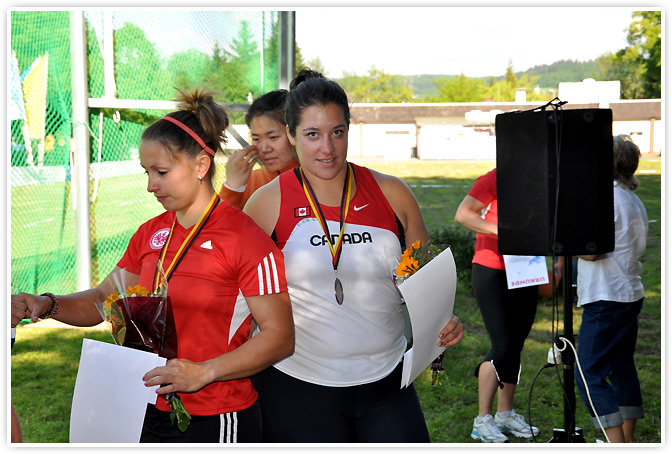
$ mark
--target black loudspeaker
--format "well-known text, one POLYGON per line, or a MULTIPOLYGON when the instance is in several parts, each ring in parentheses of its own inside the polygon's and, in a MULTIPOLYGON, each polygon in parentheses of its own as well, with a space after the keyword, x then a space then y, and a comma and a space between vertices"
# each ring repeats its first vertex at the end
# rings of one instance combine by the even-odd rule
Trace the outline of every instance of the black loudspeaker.
POLYGON ((614 250, 613 161, 612 111, 608 109, 587 109, 565 110, 554 108, 553 110, 514 112, 497 115, 495 120, 496 134, 498 220, 499 254, 559 256, 603 254, 614 250))

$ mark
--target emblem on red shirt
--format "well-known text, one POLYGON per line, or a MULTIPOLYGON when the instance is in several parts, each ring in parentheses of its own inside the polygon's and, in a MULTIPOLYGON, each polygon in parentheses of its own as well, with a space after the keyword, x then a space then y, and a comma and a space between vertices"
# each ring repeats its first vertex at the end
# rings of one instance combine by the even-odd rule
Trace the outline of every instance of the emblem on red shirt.
POLYGON ((164 228, 155 232, 151 237, 149 241, 149 246, 153 249, 161 249, 166 242, 171 228, 164 228))
POLYGON ((306 217, 310 216, 310 207, 306 206, 307 207, 298 207, 294 209, 294 217, 297 218, 302 217, 306 217))

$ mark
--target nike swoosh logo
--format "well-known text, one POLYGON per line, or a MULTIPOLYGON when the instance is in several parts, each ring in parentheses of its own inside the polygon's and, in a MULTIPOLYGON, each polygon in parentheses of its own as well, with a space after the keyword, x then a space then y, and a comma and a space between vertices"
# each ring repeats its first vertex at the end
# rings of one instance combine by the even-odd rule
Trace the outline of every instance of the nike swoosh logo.
POLYGON ((359 207, 355 206, 353 207, 354 211, 358 211, 370 205, 371 204, 367 204, 359 207))

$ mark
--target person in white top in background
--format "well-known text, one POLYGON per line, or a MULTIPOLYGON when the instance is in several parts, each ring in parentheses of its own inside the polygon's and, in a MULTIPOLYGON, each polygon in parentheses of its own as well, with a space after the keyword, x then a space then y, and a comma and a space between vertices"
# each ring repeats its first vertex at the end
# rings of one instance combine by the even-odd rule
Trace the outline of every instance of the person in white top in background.
POLYGON ((644 289, 640 276, 642 265, 639 260, 645 251, 648 228, 648 219, 645 207, 634 192, 639 183, 634 174, 638 166, 640 151, 628 135, 614 136, 614 201, 615 251, 604 254, 579 256, 577 289, 578 293, 578 306, 584 308, 578 341, 578 357, 585 379, 585 384, 577 366, 575 373, 579 392, 590 412, 596 428, 600 429, 599 419, 611 443, 633 442, 636 420, 644 417, 640 384, 634 360, 638 326, 637 318, 643 305, 644 289), (598 415, 593 413, 586 391, 586 384, 598 415))

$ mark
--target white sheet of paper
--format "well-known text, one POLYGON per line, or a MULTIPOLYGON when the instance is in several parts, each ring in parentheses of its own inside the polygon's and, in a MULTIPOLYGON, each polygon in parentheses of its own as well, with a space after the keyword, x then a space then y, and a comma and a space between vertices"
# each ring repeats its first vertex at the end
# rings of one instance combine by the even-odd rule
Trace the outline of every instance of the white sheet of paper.
POLYGON ((145 387, 141 377, 154 367, 165 365, 166 360, 153 353, 146 352, 84 338, 72 404, 70 424, 70 443, 138 443, 148 403, 155 403, 157 398, 156 387, 145 387))
POLYGON ((452 252, 448 247, 436 257, 409 278, 399 285, 399 289, 405 300, 409 314, 413 336, 413 346, 404 354, 401 388, 406 387, 440 355, 446 348, 438 346, 438 335, 441 329, 450 321, 453 311, 457 281, 456 268, 452 252))
POLYGON ((531 256, 503 255, 506 272, 508 288, 511 289, 535 285, 541 285, 549 282, 548 273, 545 257, 541 256, 531 256))

